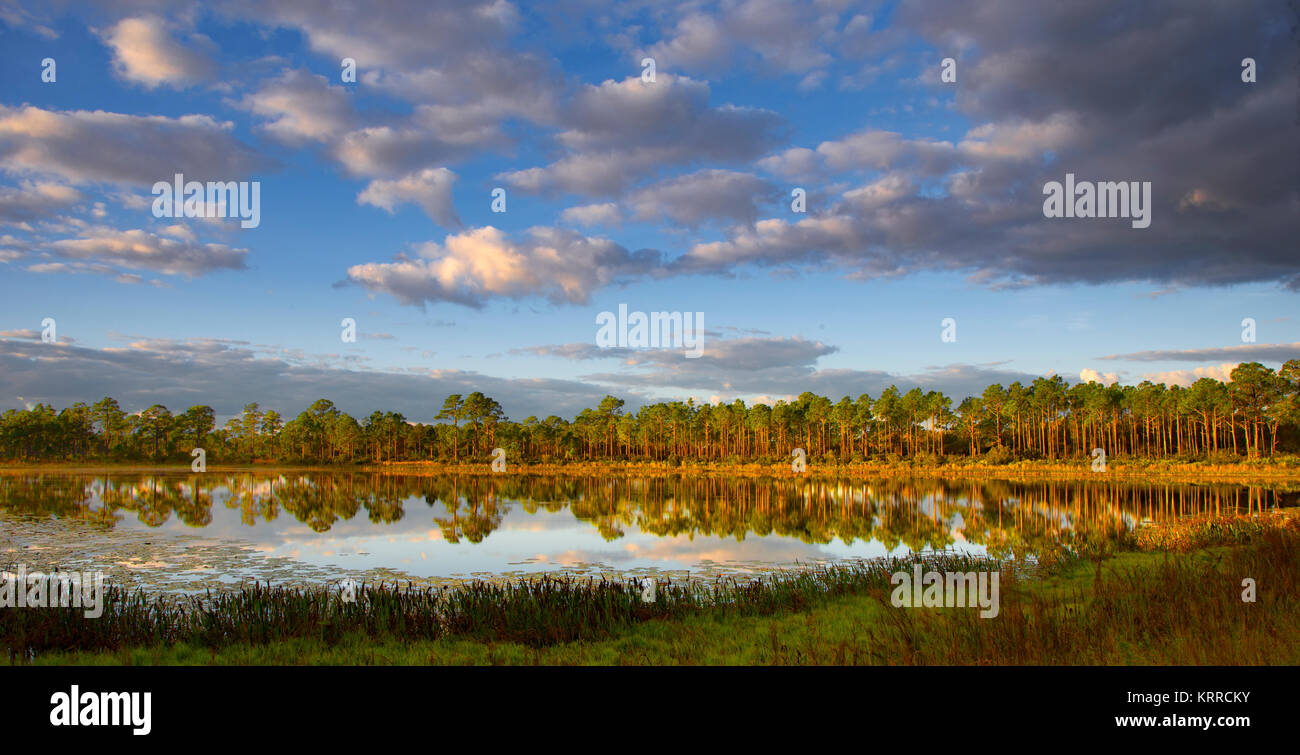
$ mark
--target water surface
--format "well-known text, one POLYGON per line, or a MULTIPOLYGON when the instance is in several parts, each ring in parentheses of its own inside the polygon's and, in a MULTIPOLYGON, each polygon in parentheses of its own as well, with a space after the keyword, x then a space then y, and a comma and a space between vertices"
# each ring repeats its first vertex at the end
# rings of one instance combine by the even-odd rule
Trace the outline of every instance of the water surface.
POLYGON ((425 476, 377 473, 253 471, 237 473, 0 473, 0 514, 12 535, 4 560, 14 563, 49 550, 67 560, 81 542, 82 564, 99 559, 137 572, 196 573, 208 586, 246 575, 224 549, 233 546, 272 565, 276 577, 296 576, 317 581, 357 573, 438 581, 547 572, 701 575, 756 572, 804 564, 941 550, 1028 560, 1056 544, 1070 546, 1081 533, 1105 533, 1184 515, 1254 511, 1296 504, 1296 494, 1273 487, 1096 481, 987 481, 897 478, 828 480, 706 477, 425 476), (188 543, 190 560, 153 551, 170 543, 188 543))

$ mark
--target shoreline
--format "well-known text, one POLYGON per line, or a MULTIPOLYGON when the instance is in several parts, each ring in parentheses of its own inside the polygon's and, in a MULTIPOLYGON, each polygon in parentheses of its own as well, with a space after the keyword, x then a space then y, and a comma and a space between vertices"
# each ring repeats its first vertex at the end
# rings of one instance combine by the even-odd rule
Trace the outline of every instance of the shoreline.
POLYGON ((205 472, 195 474, 186 463, 103 462, 99 463, 0 463, 0 475, 30 473, 77 474, 120 473, 151 473, 196 475, 219 473, 330 472, 430 476, 552 476, 735 477, 816 480, 883 477, 968 478, 1019 480, 1031 479, 1097 481, 1109 479, 1256 484, 1300 482, 1300 460, 1289 457, 1278 462, 1226 464, 1199 462, 1169 464, 1156 461, 1110 461, 1106 472, 1093 472, 1087 459, 1074 462, 1022 461, 996 465, 954 462, 936 466, 870 462, 830 465, 810 463, 805 473, 794 473, 786 463, 750 464, 707 463, 672 465, 660 462, 581 462, 555 463, 539 462, 510 464, 505 472, 493 472, 489 461, 459 463, 411 461, 337 465, 306 465, 274 463, 210 464, 205 472))

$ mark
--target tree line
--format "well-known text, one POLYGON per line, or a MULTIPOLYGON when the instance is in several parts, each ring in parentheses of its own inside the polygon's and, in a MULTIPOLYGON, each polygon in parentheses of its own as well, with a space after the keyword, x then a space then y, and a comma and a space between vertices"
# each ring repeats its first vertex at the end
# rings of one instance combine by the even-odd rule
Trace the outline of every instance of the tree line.
POLYGON ((1223 455, 1258 457, 1300 449, 1300 358, 1274 370, 1256 362, 1238 364, 1226 382, 1204 377, 1187 387, 1145 381, 1135 386, 1090 382, 1071 385, 1059 376, 1036 378, 1029 384, 992 385, 956 405, 942 392, 890 387, 874 398, 867 394, 835 400, 809 392, 773 404, 661 402, 626 411, 624 401, 611 395, 569 420, 556 416, 509 421, 498 402, 480 392, 447 396, 431 423, 410 422, 399 412, 375 411, 360 421, 321 398, 290 421, 252 402, 218 429, 212 407, 198 404, 176 415, 160 404, 129 414, 111 397, 58 410, 46 403, 0 415, 0 459, 22 461, 59 460, 188 460, 192 448, 204 448, 211 463, 262 461, 326 464, 408 461, 486 461, 494 448, 505 448, 511 461, 624 460, 765 462, 788 459, 799 448, 814 462, 986 455, 994 460, 1086 458, 1097 447, 1110 456, 1205 458, 1223 455))

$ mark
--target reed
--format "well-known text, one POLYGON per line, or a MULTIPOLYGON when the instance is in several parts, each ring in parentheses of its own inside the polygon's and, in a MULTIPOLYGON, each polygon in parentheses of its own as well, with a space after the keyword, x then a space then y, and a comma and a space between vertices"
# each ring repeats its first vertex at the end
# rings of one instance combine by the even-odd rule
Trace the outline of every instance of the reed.
POLYGON ((30 652, 100 650, 182 643, 212 648, 243 644, 262 644, 303 637, 331 645, 354 633, 378 639, 431 640, 446 637, 463 637, 536 646, 603 638, 639 622, 678 619, 708 611, 721 616, 753 616, 800 610, 835 597, 860 594, 888 588, 891 573, 920 564, 937 571, 1002 568, 996 560, 947 553, 844 563, 780 572, 751 579, 724 577, 710 581, 665 579, 655 582, 652 601, 642 597, 648 586, 641 579, 621 580, 550 575, 500 583, 477 581, 462 586, 437 588, 392 584, 360 585, 352 602, 331 588, 293 588, 256 584, 234 591, 171 599, 108 585, 103 613, 98 619, 85 619, 80 609, 0 609, 0 645, 23 657, 30 652))
POLYGON ((1252 517, 1236 515, 1192 517, 1170 521, 1157 527, 1146 527, 1138 529, 1133 535, 1136 547, 1143 550, 1162 550, 1184 552, 1201 548, 1248 543, 1268 532, 1279 530, 1300 533, 1300 517, 1292 510, 1277 510, 1252 517))
POLYGON ((857 636, 831 644, 804 637, 797 643, 774 642, 771 663, 845 663, 895 665, 1292 665, 1300 661, 1300 532, 1292 528, 1263 528, 1251 534, 1248 545, 1204 555, 1172 555, 1141 569, 1106 569, 1098 578, 1061 593, 1024 589, 1003 583, 1001 612, 995 620, 982 620, 976 612, 940 609, 929 611, 885 610, 885 618, 857 636), (1259 590, 1254 602, 1244 601, 1242 579, 1255 578, 1259 590))

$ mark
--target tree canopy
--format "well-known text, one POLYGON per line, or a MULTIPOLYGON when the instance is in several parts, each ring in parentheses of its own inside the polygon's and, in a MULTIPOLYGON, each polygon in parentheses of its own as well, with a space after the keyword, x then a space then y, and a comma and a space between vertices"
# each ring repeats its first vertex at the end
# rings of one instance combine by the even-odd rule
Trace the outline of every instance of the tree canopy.
POLYGON ((1204 377, 1187 387, 1146 382, 1133 386, 1092 382, 1069 385, 1059 376, 1037 378, 1029 384, 994 385, 957 403, 941 392, 889 387, 874 398, 865 393, 836 400, 806 391, 794 400, 748 405, 743 401, 698 405, 692 400, 651 403, 629 411, 622 399, 610 395, 568 420, 555 416, 509 421, 498 401, 480 392, 446 397, 430 423, 411 422, 399 412, 376 410, 360 421, 321 398, 286 423, 278 413, 252 402, 218 429, 213 408, 200 404, 177 414, 158 404, 129 414, 111 397, 58 410, 46 403, 0 415, 0 458, 19 461, 107 459, 188 460, 191 448, 204 447, 210 461, 273 461, 322 464, 428 460, 485 460, 494 447, 505 447, 513 460, 611 459, 768 461, 788 458, 796 447, 820 461, 955 455, 1058 459, 1087 457, 1097 447, 1109 456, 1204 457, 1220 454, 1257 457, 1300 447, 1300 359, 1287 361, 1277 372, 1257 362, 1238 364, 1226 382, 1204 377))

